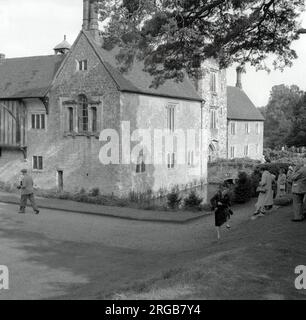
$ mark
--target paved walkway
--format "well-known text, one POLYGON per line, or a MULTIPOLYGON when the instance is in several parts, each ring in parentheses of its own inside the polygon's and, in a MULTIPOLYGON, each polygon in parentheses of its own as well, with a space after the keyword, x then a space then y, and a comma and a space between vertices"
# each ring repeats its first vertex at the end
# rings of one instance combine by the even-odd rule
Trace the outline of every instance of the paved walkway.
MULTIPOLYGON (((190 222, 202 218, 210 213, 204 212, 182 212, 160 211, 143 210, 131 208, 107 206, 83 203, 67 200, 44 198, 37 197, 37 202, 39 207, 45 209, 50 209, 78 213, 117 218, 129 220, 153 222, 173 223, 178 224, 190 222)), ((19 205, 20 199, 19 195, 4 192, 0 192, 0 202, 19 205)))

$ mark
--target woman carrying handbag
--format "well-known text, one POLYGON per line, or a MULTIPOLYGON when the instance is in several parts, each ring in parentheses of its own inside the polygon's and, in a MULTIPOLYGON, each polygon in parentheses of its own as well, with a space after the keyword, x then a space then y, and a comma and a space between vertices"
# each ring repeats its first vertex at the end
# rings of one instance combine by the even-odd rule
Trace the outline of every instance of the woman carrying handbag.
POLYGON ((266 216, 265 215, 266 211, 265 207, 272 206, 273 206, 273 198, 272 181, 272 177, 269 171, 268 171, 263 168, 260 169, 260 170, 262 174, 261 182, 260 183, 258 189, 257 187, 257 192, 259 192, 258 200, 255 206, 256 210, 254 214, 253 213, 253 218, 262 217, 266 216))

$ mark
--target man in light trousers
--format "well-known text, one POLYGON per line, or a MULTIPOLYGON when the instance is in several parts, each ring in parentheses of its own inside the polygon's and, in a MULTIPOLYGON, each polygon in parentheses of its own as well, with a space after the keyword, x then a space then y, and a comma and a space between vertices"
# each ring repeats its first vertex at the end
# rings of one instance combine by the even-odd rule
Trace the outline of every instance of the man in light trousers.
POLYGON ((26 169, 24 169, 20 172, 22 173, 22 178, 20 184, 21 185, 17 188, 21 190, 21 196, 20 209, 19 214, 25 214, 25 209, 27 205, 27 200, 29 199, 35 214, 39 214, 39 210, 36 204, 34 196, 34 187, 33 189, 34 183, 32 177, 28 174, 26 169))

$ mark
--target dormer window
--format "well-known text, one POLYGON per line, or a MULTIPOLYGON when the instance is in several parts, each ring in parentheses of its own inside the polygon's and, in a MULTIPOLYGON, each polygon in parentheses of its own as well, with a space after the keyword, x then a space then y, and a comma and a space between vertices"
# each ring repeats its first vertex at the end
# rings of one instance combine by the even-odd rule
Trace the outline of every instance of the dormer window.
POLYGON ((78 70, 81 71, 87 71, 88 69, 88 61, 86 60, 82 60, 78 61, 78 70))

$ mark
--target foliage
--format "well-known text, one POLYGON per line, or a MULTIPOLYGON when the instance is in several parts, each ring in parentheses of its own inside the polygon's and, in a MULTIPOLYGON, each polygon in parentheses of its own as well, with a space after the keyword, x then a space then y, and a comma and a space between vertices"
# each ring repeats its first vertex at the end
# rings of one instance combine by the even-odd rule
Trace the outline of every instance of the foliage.
POLYGON ((280 206, 288 206, 292 204, 293 202, 293 200, 291 196, 282 196, 284 197, 277 198, 274 200, 274 204, 280 206))
POLYGON ((251 168, 259 164, 260 162, 261 161, 251 159, 249 158, 241 158, 227 159, 219 158, 212 162, 209 162, 208 165, 210 167, 217 165, 223 165, 235 167, 240 168, 247 168, 247 167, 251 168))
POLYGON ((184 200, 184 207, 187 209, 192 209, 190 208, 196 209, 200 209, 200 206, 203 200, 203 199, 199 197, 196 191, 191 191, 188 196, 184 200))
POLYGON ((290 146, 302 147, 306 146, 306 94, 304 94, 302 98, 297 103, 293 105, 292 128, 287 140, 287 144, 290 146))
POLYGON ((304 8, 304 0, 289 1, 285 0, 271 0, 267 1, 257 0, 180 0, 176 1, 168 0, 125 0, 121 1, 105 0, 99 0, 100 18, 106 25, 104 32, 104 47, 109 50, 115 47, 119 48, 116 57, 123 71, 128 69, 133 63, 135 58, 144 61, 144 69, 154 76, 153 86, 157 86, 168 79, 183 80, 186 71, 191 76, 197 77, 200 63, 209 58, 217 58, 222 69, 235 62, 241 64, 250 63, 260 69, 268 69, 265 63, 268 55, 274 54, 273 67, 282 69, 291 63, 297 57, 296 53, 291 47, 292 42, 298 39, 299 18, 304 8))
POLYGON ((269 101, 265 111, 265 147, 274 149, 276 148, 280 148, 286 145, 288 138, 294 129, 294 110, 302 97, 303 93, 298 87, 294 85, 290 86, 282 85, 278 85, 273 87, 271 93, 269 101))
POLYGON ((90 190, 89 195, 95 197, 100 195, 100 189, 98 188, 92 188, 94 189, 90 190))
POLYGON ((260 169, 263 168, 264 170, 268 170, 268 171, 276 176, 276 179, 278 176, 281 168, 282 169, 286 172, 285 173, 287 172, 289 167, 292 164, 290 163, 265 163, 267 164, 262 164, 256 167, 254 171, 256 172, 260 172, 260 169))
POLYGON ((244 172, 240 172, 238 176, 238 180, 235 189, 235 202, 240 203, 245 203, 249 201, 251 199, 252 195, 252 182, 250 177, 244 172))
POLYGON ((178 208, 180 204, 182 199, 181 200, 180 194, 178 188, 173 188, 171 192, 167 195, 167 204, 170 209, 176 209, 178 208))
POLYGON ((294 164, 298 165, 303 163, 303 162, 306 157, 306 152, 304 153, 298 153, 294 151, 290 150, 291 149, 295 150, 297 148, 291 148, 287 150, 274 150, 267 148, 268 149, 264 149, 264 154, 266 161, 270 163, 270 162, 282 164, 294 164))

